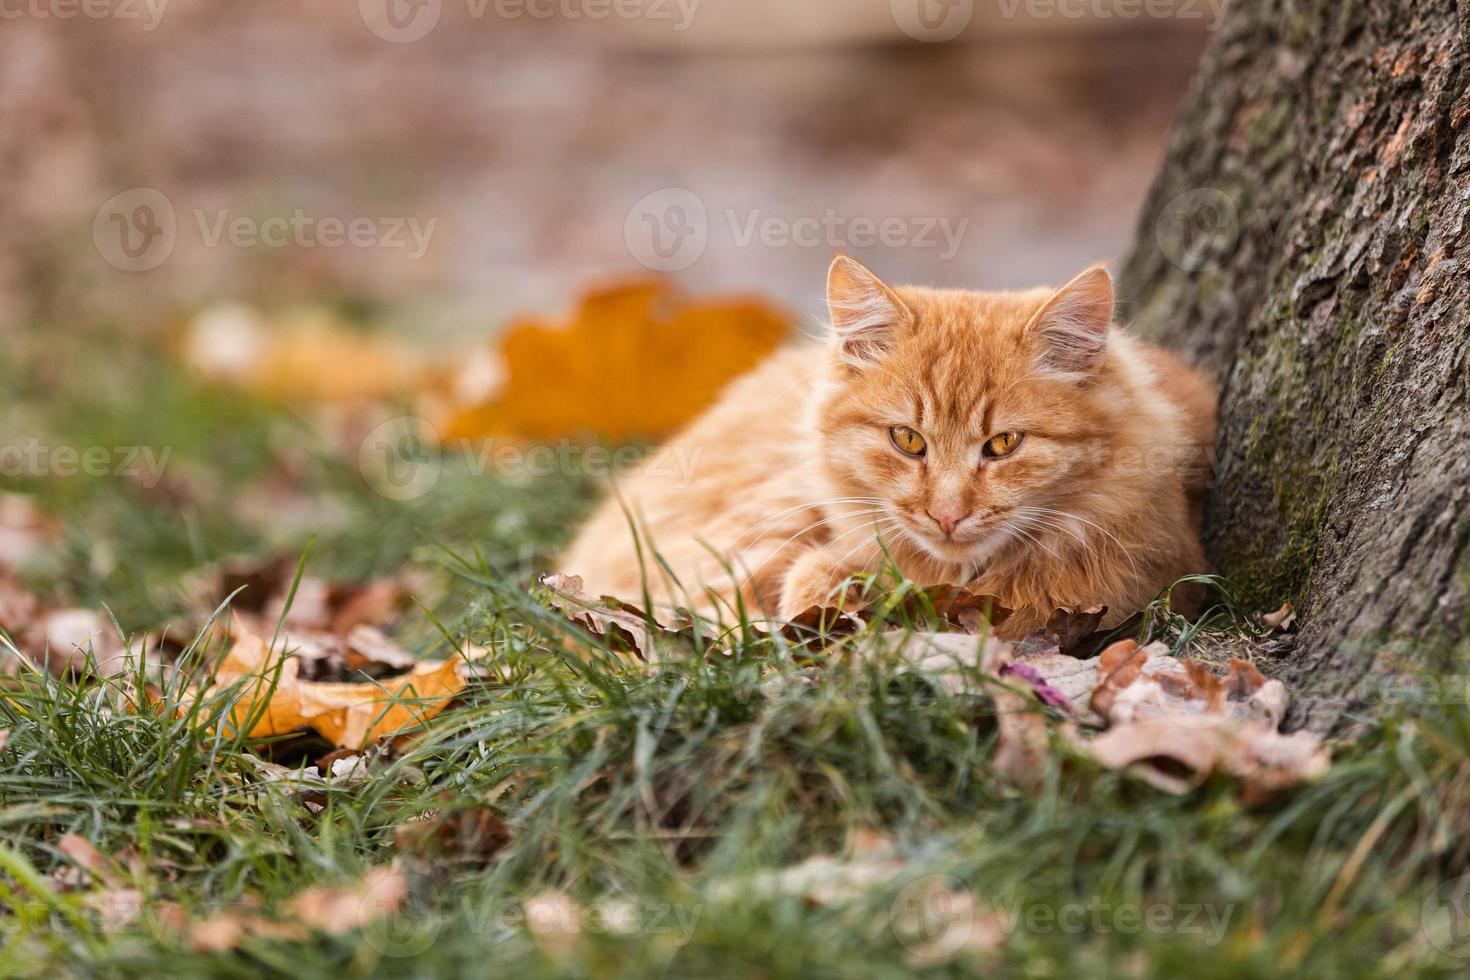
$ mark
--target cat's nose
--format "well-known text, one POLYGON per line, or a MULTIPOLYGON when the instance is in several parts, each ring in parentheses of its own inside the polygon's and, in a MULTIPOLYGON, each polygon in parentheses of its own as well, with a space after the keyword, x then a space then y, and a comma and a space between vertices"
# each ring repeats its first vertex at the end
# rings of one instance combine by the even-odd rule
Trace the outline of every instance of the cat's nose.
POLYGON ((956 527, 968 517, 969 513, 954 509, 948 509, 937 512, 926 511, 929 517, 937 523, 946 536, 952 535, 956 527))

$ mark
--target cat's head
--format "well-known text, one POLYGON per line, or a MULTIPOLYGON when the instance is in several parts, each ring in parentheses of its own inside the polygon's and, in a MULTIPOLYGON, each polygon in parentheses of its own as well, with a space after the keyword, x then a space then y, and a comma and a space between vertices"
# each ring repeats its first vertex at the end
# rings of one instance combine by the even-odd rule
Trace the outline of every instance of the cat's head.
POLYGON ((1060 290, 993 293, 889 286, 855 260, 840 255, 829 273, 828 297, 832 321, 829 381, 816 403, 814 421, 826 474, 842 496, 873 501, 885 517, 885 537, 906 539, 940 560, 955 563, 981 562, 1003 545, 1062 523, 1070 501, 1097 472, 1098 447, 1106 444, 1118 399, 1103 377, 1115 302, 1111 277, 1102 265, 1089 268, 1060 290))

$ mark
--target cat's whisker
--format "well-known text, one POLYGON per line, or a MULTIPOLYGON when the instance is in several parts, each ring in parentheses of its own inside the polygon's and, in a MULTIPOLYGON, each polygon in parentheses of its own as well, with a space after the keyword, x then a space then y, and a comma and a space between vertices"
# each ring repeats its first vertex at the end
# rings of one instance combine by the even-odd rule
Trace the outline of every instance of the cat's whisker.
POLYGON ((1025 529, 1017 525, 1010 525, 1010 529, 1033 544, 1045 551, 1060 563, 1062 562, 1061 556, 1052 549, 1048 547, 1025 529))
POLYGON ((1051 515, 1064 519, 1074 520, 1084 525, 1090 526, 1106 537, 1115 545, 1122 556, 1127 560, 1134 575, 1138 575, 1137 563, 1130 549, 1126 548, 1120 540, 1110 531, 1096 522, 1076 514, 1051 508, 1030 506, 1026 509, 1039 513, 1051 515))
MULTIPOLYGON (((863 515, 847 514, 837 514, 828 516, 801 529, 789 537, 769 553, 755 569, 751 571, 749 577, 753 577, 757 574, 774 558, 784 552, 789 545, 798 538, 812 531, 845 519, 854 518, 861 519, 863 515)), ((872 526, 871 523, 862 523, 854 531, 872 526)), ((848 531, 835 540, 840 540, 848 531)))
POLYGON ((738 540, 767 525, 774 522, 791 513, 805 509, 820 510, 824 507, 846 504, 861 504, 880 505, 884 502, 880 498, 852 496, 827 498, 806 502, 789 507, 758 521, 740 535, 738 540))
MULTIPOLYGON (((847 562, 850 557, 860 549, 874 543, 865 539, 852 548, 836 561, 829 563, 827 567, 829 571, 837 569, 847 562)), ((875 540, 879 538, 884 531, 890 529, 900 523, 897 518, 889 518, 889 523, 883 526, 875 526, 869 529, 874 531, 875 540)), ((855 570, 853 574, 864 573, 868 564, 872 561, 871 557, 860 569, 855 570)), ((879 548, 877 554, 882 554, 879 548)), ((848 536, 845 533, 842 537, 848 536)))

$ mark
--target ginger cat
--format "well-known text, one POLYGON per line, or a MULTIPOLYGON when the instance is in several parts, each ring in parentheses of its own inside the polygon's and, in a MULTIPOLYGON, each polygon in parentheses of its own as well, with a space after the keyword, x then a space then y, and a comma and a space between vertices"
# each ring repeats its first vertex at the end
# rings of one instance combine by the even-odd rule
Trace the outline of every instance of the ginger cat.
POLYGON ((732 620, 737 596, 750 615, 789 618, 810 607, 840 603, 850 576, 878 571, 888 554, 905 577, 922 585, 968 583, 1017 611, 999 634, 1020 636, 1043 623, 1054 608, 1108 606, 1107 627, 1131 617, 1181 576, 1207 570, 1196 527, 1215 437, 1216 391, 1202 376, 1164 351, 1132 338, 1113 325, 1114 289, 1106 268, 1094 265, 1061 289, 990 293, 889 286, 855 260, 839 255, 829 271, 830 341, 780 352, 726 390, 716 405, 672 441, 694 467, 683 481, 662 466, 645 464, 591 517, 558 565, 584 578, 588 592, 640 601, 646 585, 653 600, 732 620))

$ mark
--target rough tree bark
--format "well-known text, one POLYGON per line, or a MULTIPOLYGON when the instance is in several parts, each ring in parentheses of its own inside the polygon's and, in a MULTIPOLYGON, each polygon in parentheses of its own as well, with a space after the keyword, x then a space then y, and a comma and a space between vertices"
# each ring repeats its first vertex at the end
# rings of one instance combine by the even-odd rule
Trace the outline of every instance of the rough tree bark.
POLYGON ((1303 630, 1279 667, 1307 697, 1291 721, 1322 729, 1381 711, 1396 695, 1433 689, 1401 678, 1421 672, 1458 675, 1463 698, 1470 566, 1470 278, 1464 265, 1470 188, 1470 2, 1427 0, 1236 0, 1207 54, 1142 217, 1133 253, 1121 276, 1125 311, 1139 332, 1178 347, 1215 371, 1224 389, 1218 479, 1208 507, 1206 536, 1218 570, 1264 600, 1292 598, 1303 630))

